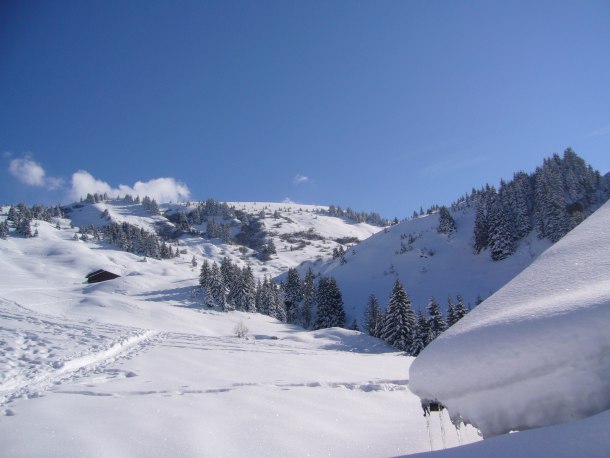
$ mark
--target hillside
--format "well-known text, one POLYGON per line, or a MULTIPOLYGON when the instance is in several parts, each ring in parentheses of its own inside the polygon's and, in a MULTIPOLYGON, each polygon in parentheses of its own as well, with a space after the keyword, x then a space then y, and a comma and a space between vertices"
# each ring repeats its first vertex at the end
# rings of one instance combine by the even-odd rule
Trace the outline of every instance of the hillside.
POLYGON ((475 253, 472 246, 472 238, 476 208, 470 207, 452 213, 458 230, 452 235, 439 234, 437 230, 439 217, 437 213, 404 222, 380 232, 356 246, 346 254, 347 263, 342 265, 338 259, 328 264, 314 263, 313 268, 323 274, 335 277, 343 292, 347 316, 361 320, 368 296, 373 293, 385 305, 395 279, 400 278, 415 308, 424 310, 432 295, 444 307, 449 295, 455 303, 457 294, 462 296, 465 304, 474 307, 479 295, 483 300, 500 288, 525 268, 552 243, 547 240, 540 240, 533 234, 522 240, 514 254, 501 261, 493 261, 485 251, 479 254, 475 253))
POLYGON ((610 202, 606 204, 546 252, 505 286, 433 342, 416 359, 410 370, 410 388, 423 399, 436 399, 446 405, 451 415, 479 428, 485 437, 521 430, 553 425, 591 416, 610 409, 610 334, 608 328, 610 321, 610 233, 607 229, 610 222, 610 202))
MULTIPOLYGON (((435 448, 460 444, 447 418, 444 424, 446 435, 443 439, 439 423, 428 433, 417 398, 409 392, 407 375, 412 359, 361 333, 334 328, 310 333, 262 315, 237 312, 224 313, 203 308, 190 294, 197 281, 187 262, 178 258, 165 260, 147 259, 95 243, 72 240, 77 230, 68 228, 64 219, 59 231, 53 223, 38 221, 38 236, 28 239, 13 235, 0 242, 0 435, 3 453, 12 456, 258 456, 387 456, 429 450, 431 440, 435 448), (84 284, 84 274, 100 267, 122 274, 121 278, 98 284, 84 284), (249 328, 249 340, 235 338, 234 326, 241 321, 249 328)), ((475 430, 463 431, 461 442, 478 441, 475 430)))
POLYGON ((531 263, 546 249, 583 221, 610 197, 610 178, 594 170, 568 148, 561 157, 557 155, 547 158, 533 173, 517 172, 511 181, 501 181, 499 188, 487 185, 460 198, 449 208, 437 206, 429 210, 427 216, 421 211, 410 220, 388 228, 348 250, 343 259, 315 262, 300 267, 301 275, 310 265, 315 272, 335 277, 344 294, 348 323, 353 319, 362 322, 364 308, 370 294, 375 294, 382 304, 387 303, 389 293, 396 278, 400 279, 412 301, 412 308, 424 310, 432 297, 445 308, 449 297, 454 305, 460 296, 466 306, 472 307, 495 292, 531 263))
POLYGON ((274 277, 305 261, 330 258, 334 248, 365 239, 383 228, 366 223, 353 223, 342 218, 326 215, 328 207, 282 203, 258 203, 236 202, 227 203, 228 208, 233 209, 226 216, 219 212, 204 218, 206 221, 199 224, 189 224, 187 230, 178 229, 179 224, 171 221, 173 215, 190 214, 197 209, 197 203, 191 203, 187 206, 175 204, 164 204, 159 207, 165 216, 152 214, 141 205, 121 199, 89 203, 74 204, 68 207, 67 216, 76 227, 94 226, 99 227, 114 222, 120 223, 125 222, 149 231, 169 234, 169 240, 180 251, 182 260, 188 264, 194 255, 199 264, 204 258, 211 262, 220 262, 225 256, 239 266, 250 265, 256 278, 265 276, 274 277), (252 238, 273 242, 277 253, 266 260, 260 258, 256 249, 241 244, 235 239, 243 230, 244 222, 236 217, 236 212, 245 220, 257 222, 257 229, 252 238), (206 235, 211 220, 216 226, 225 225, 230 233, 231 240, 224 240, 220 237, 210 237, 206 235))

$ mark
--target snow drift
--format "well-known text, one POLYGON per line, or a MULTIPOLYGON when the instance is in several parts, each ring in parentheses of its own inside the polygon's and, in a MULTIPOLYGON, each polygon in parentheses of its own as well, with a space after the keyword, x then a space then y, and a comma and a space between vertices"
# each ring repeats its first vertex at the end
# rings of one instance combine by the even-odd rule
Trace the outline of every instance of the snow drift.
POLYGON ((520 430, 555 424, 590 416, 610 408, 610 230, 610 202, 606 204, 556 244, 543 253, 537 260, 499 291, 484 302, 425 349, 410 368, 410 389, 422 399, 436 399, 446 405, 453 418, 459 417, 479 428, 485 438, 515 430, 520 430))

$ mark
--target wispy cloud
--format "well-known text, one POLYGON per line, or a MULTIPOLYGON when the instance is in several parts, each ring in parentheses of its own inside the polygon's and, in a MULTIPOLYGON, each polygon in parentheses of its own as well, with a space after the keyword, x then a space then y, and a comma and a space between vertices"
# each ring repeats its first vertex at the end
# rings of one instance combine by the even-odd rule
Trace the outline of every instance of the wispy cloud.
POLYGON ((585 135, 587 138, 592 137, 605 136, 610 135, 610 125, 594 130, 590 132, 585 135))
POLYGON ((442 176, 465 169, 477 164, 483 163, 488 161, 490 157, 483 155, 475 155, 471 156, 455 156, 437 161, 423 168, 418 172, 422 175, 431 177, 442 176))
POLYGON ((282 201, 282 203, 291 204, 295 204, 295 202, 289 197, 285 197, 282 201))
POLYGON ((293 177, 293 184, 297 185, 306 183, 310 182, 310 178, 308 176, 300 175, 302 174, 298 174, 293 177))
MULTIPOLYGON (((38 187, 44 187, 50 190, 58 189, 62 186, 63 182, 62 178, 51 177, 47 176, 43 167, 29 156, 25 156, 26 157, 12 159, 9 163, 9 172, 20 181, 28 185, 38 187)), ((5 157, 11 158, 10 153, 4 153, 5 157)))
POLYGON ((190 191, 187 185, 171 177, 167 177, 152 179, 146 182, 138 181, 132 186, 122 184, 114 188, 106 182, 98 179, 86 171, 80 170, 72 175, 72 185, 69 193, 71 198, 76 200, 87 195, 97 193, 102 194, 106 193, 111 197, 119 195, 132 194, 130 195, 148 196, 155 199, 160 203, 183 200, 189 197, 190 191))

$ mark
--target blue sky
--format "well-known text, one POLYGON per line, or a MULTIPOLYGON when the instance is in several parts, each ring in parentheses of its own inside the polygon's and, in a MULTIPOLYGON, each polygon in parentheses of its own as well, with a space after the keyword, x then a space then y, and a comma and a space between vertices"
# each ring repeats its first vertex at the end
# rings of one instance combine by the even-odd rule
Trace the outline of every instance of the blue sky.
POLYGON ((82 190, 123 185, 153 193, 161 189, 168 198, 186 196, 185 184, 191 199, 278 201, 288 198, 301 203, 336 204, 403 218, 420 206, 449 203, 470 188, 509 177, 517 170, 533 171, 543 158, 570 146, 602 174, 610 170, 610 2, 606 1, 282 1, 163 1, 4 1, 0 14, 0 202, 65 202, 82 190))

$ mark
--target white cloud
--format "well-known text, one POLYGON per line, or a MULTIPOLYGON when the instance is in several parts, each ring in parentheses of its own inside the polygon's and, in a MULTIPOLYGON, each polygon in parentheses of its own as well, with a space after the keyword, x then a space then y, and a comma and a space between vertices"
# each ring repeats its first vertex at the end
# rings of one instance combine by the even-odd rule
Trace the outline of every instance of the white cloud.
POLYGON ((587 134, 586 135, 587 138, 601 136, 605 136, 610 135, 610 125, 592 131, 587 134))
POLYGON ((72 179, 72 186, 70 192, 70 197, 76 200, 86 196, 89 193, 93 194, 97 193, 101 194, 106 193, 111 197, 128 194, 143 197, 147 195, 160 203, 183 200, 189 198, 190 192, 186 184, 177 181, 173 178, 167 177, 153 179, 145 182, 139 181, 132 186, 124 185, 119 185, 118 188, 113 188, 106 182, 97 179, 85 171, 81 170, 73 174, 72 179))
POLYGON ((47 177, 44 168, 38 163, 29 157, 17 158, 10 161, 9 166, 9 170, 12 175, 22 182, 30 186, 43 187, 50 189, 56 189, 62 186, 63 181, 59 178, 47 177))
POLYGON ((310 181, 310 178, 306 176, 298 174, 294 176, 293 181, 294 184, 301 184, 306 183, 310 181))
POLYGON ((295 204, 295 202, 289 197, 285 197, 282 201, 282 203, 291 204, 295 204))

